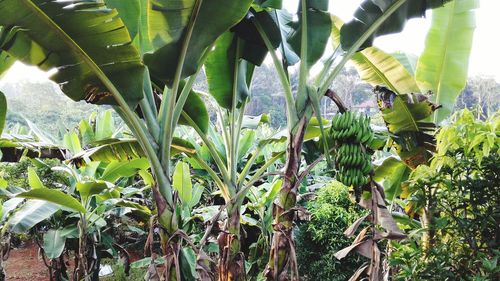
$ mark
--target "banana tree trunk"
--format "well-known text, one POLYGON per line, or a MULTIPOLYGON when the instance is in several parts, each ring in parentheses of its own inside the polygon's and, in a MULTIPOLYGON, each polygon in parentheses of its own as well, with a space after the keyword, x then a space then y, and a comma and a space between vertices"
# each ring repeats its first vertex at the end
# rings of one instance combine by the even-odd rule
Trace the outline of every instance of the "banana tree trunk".
POLYGON ((179 262, 179 256, 182 245, 182 239, 178 239, 173 237, 178 229, 177 217, 175 212, 170 209, 165 198, 160 194, 159 190, 156 186, 153 190, 153 194, 158 214, 158 221, 161 226, 162 231, 160 232, 161 246, 163 252, 165 256, 165 269, 163 273, 163 280, 176 281, 182 280, 179 262))
POLYGON ((430 250, 434 246, 435 242, 435 232, 433 224, 433 211, 431 207, 427 206, 426 206, 423 211, 422 218, 422 225, 425 229, 425 232, 423 233, 422 240, 422 247, 424 251, 426 258, 428 255, 430 250))
POLYGON ((218 272, 218 281, 239 281, 246 280, 244 263, 245 261, 244 255, 241 251, 240 219, 241 216, 239 206, 235 206, 228 209, 228 218, 225 230, 219 234, 218 240, 220 257, 219 259, 218 272))
POLYGON ((269 262, 264 272, 264 276, 269 280, 278 281, 290 280, 288 277, 288 270, 291 269, 292 273, 292 280, 298 280, 295 252, 292 234, 295 215, 294 208, 296 204, 299 182, 297 181, 301 160, 301 152, 307 121, 304 116, 298 124, 298 128, 295 133, 291 133, 287 150, 287 161, 285 167, 285 173, 282 186, 278 196, 273 205, 273 214, 274 218, 273 227, 273 235, 269 262))

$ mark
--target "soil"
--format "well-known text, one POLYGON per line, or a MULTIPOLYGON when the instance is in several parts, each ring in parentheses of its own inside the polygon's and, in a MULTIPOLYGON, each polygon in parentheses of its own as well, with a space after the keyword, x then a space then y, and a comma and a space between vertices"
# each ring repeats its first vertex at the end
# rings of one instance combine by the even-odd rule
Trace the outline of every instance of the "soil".
POLYGON ((27 242, 18 248, 11 249, 8 259, 5 263, 5 270, 7 274, 6 280, 27 281, 49 281, 49 273, 47 268, 44 264, 42 259, 38 255, 38 246, 32 242, 27 242))
MULTIPOLYGON (((49 272, 38 252, 39 250, 38 245, 32 241, 26 241, 16 248, 12 248, 9 254, 8 260, 4 262, 5 271, 7 275, 6 281, 50 281, 49 272)), ((131 262, 142 258, 142 253, 132 251, 130 252, 131 258, 131 262)), ((71 264, 68 273, 72 272, 73 268, 71 264)))

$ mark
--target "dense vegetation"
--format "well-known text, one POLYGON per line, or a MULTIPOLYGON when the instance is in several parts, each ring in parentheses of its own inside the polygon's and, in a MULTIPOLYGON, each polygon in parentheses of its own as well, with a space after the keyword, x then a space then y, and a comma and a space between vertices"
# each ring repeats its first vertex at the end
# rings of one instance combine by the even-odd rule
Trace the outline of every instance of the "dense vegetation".
POLYGON ((198 0, 173 2, 136 0, 72 1, 0 0, 0 76, 17 61, 53 72, 51 79, 55 82, 2 82, 0 96, 0 201, 0 280, 8 279, 8 252, 18 239, 35 241, 51 280, 100 280, 103 270, 113 269, 115 280, 312 280, 494 280, 498 279, 498 176, 500 120, 497 83, 480 77, 467 81, 467 66, 473 38, 475 0, 433 1, 365 0, 356 11, 355 18, 345 23, 330 13, 327 0, 302 0, 295 12, 282 9, 282 1, 222 0, 216 3, 198 0), (372 45, 376 37, 400 31, 406 20, 423 15, 427 9, 434 9, 424 51, 419 57, 386 53, 372 45), (81 103, 74 107, 74 102, 57 97, 61 94, 81 103), (53 108, 67 109, 59 114, 53 108), (345 68, 350 61, 355 68, 345 68))

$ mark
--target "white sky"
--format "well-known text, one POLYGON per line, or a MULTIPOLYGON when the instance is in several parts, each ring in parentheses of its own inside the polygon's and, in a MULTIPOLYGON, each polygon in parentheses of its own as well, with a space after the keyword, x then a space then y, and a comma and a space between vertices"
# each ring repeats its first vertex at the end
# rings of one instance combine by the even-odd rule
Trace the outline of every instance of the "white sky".
MULTIPOLYGON (((480 7, 476 12, 476 16, 477 26, 475 32, 469 67, 469 76, 481 75, 490 76, 500 83, 500 53, 499 51, 500 45, 498 13, 500 10, 500 0, 480 0, 480 7)), ((377 38, 374 44, 383 50, 390 53, 400 51, 419 55, 423 49, 425 42, 425 37, 431 21, 429 14, 427 18, 409 20, 406 25, 402 33, 384 36, 377 38)), ((25 65, 17 64, 4 76, 2 80, 7 81, 26 79, 35 80, 40 80, 45 79, 49 76, 33 67, 27 69, 25 65)), ((330 0, 330 12, 338 16, 344 21, 348 21, 359 4, 362 0, 330 0)), ((285 7, 289 9, 295 9, 299 0, 284 0, 285 7)))

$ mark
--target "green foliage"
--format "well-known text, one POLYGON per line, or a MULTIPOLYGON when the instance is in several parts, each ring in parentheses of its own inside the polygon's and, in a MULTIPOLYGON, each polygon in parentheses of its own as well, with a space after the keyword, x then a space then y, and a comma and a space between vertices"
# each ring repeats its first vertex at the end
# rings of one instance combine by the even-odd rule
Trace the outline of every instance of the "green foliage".
POLYGON ((15 186, 23 188, 29 188, 28 175, 28 169, 31 167, 41 180, 44 186, 51 188, 56 188, 60 186, 60 184, 68 184, 68 179, 62 172, 53 170, 50 168, 60 165, 60 161, 56 159, 46 159, 42 162, 37 160, 33 160, 28 158, 23 158, 19 163, 0 163, 0 175, 8 182, 10 186, 15 186))
POLYGON ((498 183, 500 182, 500 173, 498 169, 500 143, 498 139, 500 132, 500 115, 496 114, 485 121, 475 119, 472 112, 465 110, 454 115, 447 126, 443 127, 437 136, 437 152, 429 165, 422 165, 412 172, 410 179, 405 185, 404 193, 408 196, 407 208, 417 212, 425 206, 432 214, 429 227, 430 239, 430 247, 425 251, 415 244, 420 237, 417 231, 414 240, 404 241, 401 245, 397 245, 391 257, 391 263, 402 269, 397 273, 396 280, 427 280, 431 278, 442 280, 497 280, 500 273, 493 265, 498 258, 498 234, 500 222, 498 183))
POLYGON ((337 260, 334 255, 337 251, 350 245, 352 241, 346 237, 343 233, 354 221, 363 215, 361 207, 357 206, 350 201, 348 189, 338 182, 333 182, 319 190, 316 200, 312 201, 307 204, 307 209, 311 212, 312 216, 311 221, 302 223, 299 227, 296 242, 299 271, 305 280, 347 280, 363 262, 362 258, 356 255, 349 256, 341 261, 337 260))

